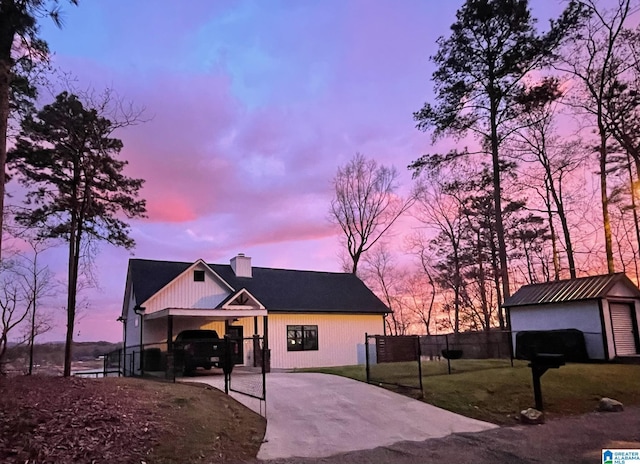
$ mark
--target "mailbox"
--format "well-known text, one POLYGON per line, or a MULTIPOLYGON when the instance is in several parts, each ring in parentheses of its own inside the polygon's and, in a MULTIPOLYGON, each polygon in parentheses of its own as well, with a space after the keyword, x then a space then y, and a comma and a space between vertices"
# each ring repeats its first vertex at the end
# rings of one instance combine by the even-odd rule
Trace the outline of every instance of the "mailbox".
POLYGON ((563 354, 545 353, 536 353, 531 357, 531 361, 528 366, 532 369, 533 384, 536 409, 542 411, 544 407, 542 397, 540 379, 547 370, 551 368, 558 368, 561 366, 565 365, 565 357, 563 354))

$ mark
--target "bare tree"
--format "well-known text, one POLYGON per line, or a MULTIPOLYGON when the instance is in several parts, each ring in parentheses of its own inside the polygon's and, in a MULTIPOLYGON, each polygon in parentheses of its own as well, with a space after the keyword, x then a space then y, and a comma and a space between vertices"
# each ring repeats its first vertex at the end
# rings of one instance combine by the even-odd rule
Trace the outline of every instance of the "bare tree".
POLYGON ((362 278, 378 297, 393 311, 387 315, 385 321, 388 332, 392 335, 406 335, 412 323, 412 318, 403 301, 403 283, 406 278, 406 272, 400 269, 385 244, 380 244, 363 258, 362 278))
POLYGON ((21 277, 17 271, 13 262, 9 262, 5 261, 2 266, 0 280, 0 373, 4 373, 4 364, 3 360, 8 346, 10 334, 26 319, 30 309, 29 305, 24 305, 24 287, 22 286, 21 277))
POLYGON ((413 203, 413 197, 403 198, 396 194, 397 188, 398 173, 395 168, 380 165, 373 159, 368 159, 357 153, 345 166, 339 167, 333 180, 334 196, 331 203, 330 216, 331 221, 339 225, 343 233, 344 244, 350 259, 348 271, 354 274, 358 272, 358 265, 363 255, 383 237, 398 219, 413 203))
POLYGON ((464 283, 463 275, 464 259, 462 249, 462 242, 466 233, 462 215, 460 201, 443 191, 442 180, 437 177, 435 172, 430 172, 428 181, 424 178, 420 179, 417 189, 418 192, 416 206, 412 214, 425 227, 435 234, 434 238, 424 231, 418 231, 409 238, 409 248, 418 258, 425 271, 432 266, 432 261, 436 260, 440 263, 435 265, 436 281, 441 290, 453 292, 453 297, 450 305, 453 310, 453 318, 452 329, 457 333, 460 329, 460 316, 464 283), (440 279, 440 274, 447 277, 440 279))
POLYGON ((538 184, 530 186, 539 196, 544 204, 552 245, 552 255, 555 281, 560 278, 561 269, 560 248, 557 243, 556 218, 560 223, 569 271, 571 279, 577 277, 574 248, 567 216, 566 199, 563 193, 566 189, 566 177, 583 164, 585 157, 572 142, 561 142, 555 131, 555 118, 558 104, 562 95, 560 80, 547 78, 523 93, 519 103, 522 107, 520 118, 522 123, 520 129, 515 132, 513 146, 520 160, 526 163, 538 165, 542 175, 538 176, 529 171, 529 177, 538 184))
POLYGON ((589 19, 567 44, 567 49, 562 53, 556 66, 559 70, 567 73, 579 83, 578 92, 567 102, 579 112, 581 117, 588 116, 597 132, 597 150, 599 166, 600 195, 607 267, 609 273, 615 273, 615 265, 610 214, 609 210, 608 169, 611 133, 608 128, 607 99, 621 77, 633 68, 633 54, 624 44, 623 39, 626 23, 632 10, 632 0, 617 0, 613 9, 608 10, 601 7, 601 3, 596 0, 580 0, 589 15, 589 19))
POLYGON ((28 374, 31 375, 33 371, 34 347, 36 337, 45 333, 52 329, 52 322, 50 317, 40 309, 39 304, 42 299, 53 295, 54 286, 53 283, 53 274, 47 266, 42 267, 39 262, 40 254, 50 246, 46 241, 41 240, 36 237, 30 237, 26 240, 32 249, 30 256, 23 257, 23 275, 24 287, 28 301, 30 310, 30 323, 27 331, 28 335, 27 337, 29 349, 29 363, 28 374))
POLYGON ((436 272, 433 267, 432 258, 425 247, 414 246, 414 250, 417 247, 420 260, 421 270, 408 277, 404 287, 405 297, 409 311, 413 314, 415 318, 423 324, 427 335, 431 335, 431 328, 437 325, 437 305, 436 301, 437 291, 436 283, 434 277, 436 272))

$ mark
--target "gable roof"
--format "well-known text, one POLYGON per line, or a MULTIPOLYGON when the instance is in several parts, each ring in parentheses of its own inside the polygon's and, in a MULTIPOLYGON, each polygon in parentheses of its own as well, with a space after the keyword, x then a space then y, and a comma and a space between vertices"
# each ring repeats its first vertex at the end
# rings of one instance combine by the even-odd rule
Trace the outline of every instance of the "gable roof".
POLYGON ((505 300, 502 307, 511 307, 529 305, 536 305, 598 299, 606 297, 611 288, 618 283, 623 283, 634 291, 636 297, 640 297, 640 289, 623 273, 601 275, 526 285, 505 300))
MULTIPOLYGON (((235 290, 245 289, 265 306, 269 312, 324 312, 381 314, 390 312, 389 308, 354 274, 292 270, 252 267, 252 278, 236 277, 231 265, 208 264, 209 268, 235 290)), ((194 263, 147 260, 141 259, 129 259, 130 278, 138 304, 142 304, 191 266, 194 263)))

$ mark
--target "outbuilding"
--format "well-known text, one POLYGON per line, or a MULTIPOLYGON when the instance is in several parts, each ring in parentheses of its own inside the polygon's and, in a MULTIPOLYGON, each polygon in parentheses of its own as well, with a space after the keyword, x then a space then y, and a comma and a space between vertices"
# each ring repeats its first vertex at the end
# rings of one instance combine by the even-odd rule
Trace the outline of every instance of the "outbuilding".
POLYGON ((639 324, 640 316, 640 289, 623 273, 611 274, 525 285, 506 300, 503 305, 506 309, 510 321, 515 349, 517 334, 522 331, 544 331, 566 329, 577 329, 584 334, 587 353, 590 360, 611 360, 638 356, 640 352, 639 324))

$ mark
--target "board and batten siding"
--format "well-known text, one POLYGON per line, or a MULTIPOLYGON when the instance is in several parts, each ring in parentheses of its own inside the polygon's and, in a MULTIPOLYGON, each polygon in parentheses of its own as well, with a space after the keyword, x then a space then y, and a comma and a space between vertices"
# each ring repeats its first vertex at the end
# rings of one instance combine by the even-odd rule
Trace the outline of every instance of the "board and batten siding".
POLYGON ((268 317, 269 341, 269 347, 271 351, 271 367, 276 368, 295 368, 336 366, 357 364, 357 345, 364 343, 365 333, 374 334, 379 334, 383 332, 384 319, 382 315, 312 314, 278 314, 270 313, 268 317), (318 325, 318 350, 302 351, 287 351, 287 325, 318 325))
POLYGON ((581 302, 567 302, 559 304, 514 307, 510 308, 510 313, 513 336, 514 350, 516 342, 516 334, 520 331, 553 330, 562 329, 577 329, 584 333, 586 348, 590 359, 605 359, 605 355, 599 306, 597 301, 583 301, 581 302))
POLYGON ((147 300, 144 304, 146 314, 150 314, 157 311, 167 308, 187 308, 212 309, 217 307, 231 292, 228 287, 221 283, 217 277, 203 265, 197 265, 196 267, 189 269, 147 300), (204 282, 194 282, 193 270, 201 270, 205 271, 205 278, 204 282))

